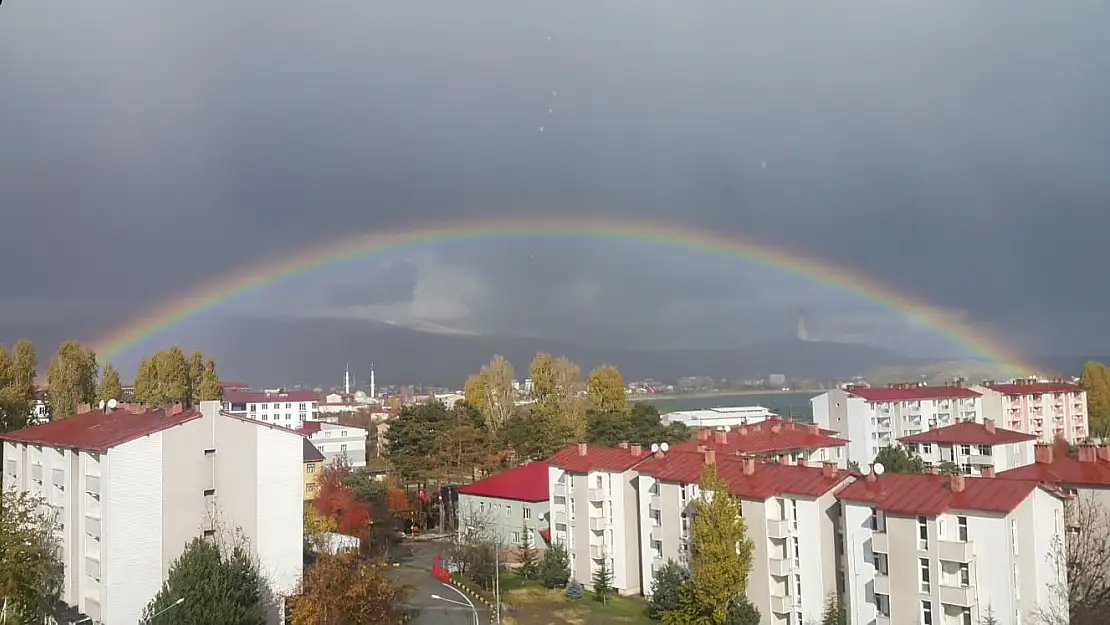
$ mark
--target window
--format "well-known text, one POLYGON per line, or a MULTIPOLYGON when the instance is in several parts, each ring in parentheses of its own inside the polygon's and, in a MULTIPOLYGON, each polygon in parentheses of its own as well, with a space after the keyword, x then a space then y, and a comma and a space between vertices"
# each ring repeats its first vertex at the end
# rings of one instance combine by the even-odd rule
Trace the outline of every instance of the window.
POLYGON ((797 500, 790 499, 791 509, 792 529, 797 530, 798 528, 798 509, 797 500))
POLYGON ((325 438, 330 438, 331 434, 331 432, 330 431, 326 431, 325 434, 325 438))
POLYGON ((796 566, 800 560, 800 549, 799 538, 796 536, 792 537, 793 549, 793 555, 796 566))
POLYGON ((264 421, 268 421, 268 415, 263 414, 261 418, 264 421))
POLYGON ((930 592, 930 575, 929 560, 926 558, 919 558, 919 573, 920 591, 924 593, 930 592))
POLYGON ((923 454, 931 454, 932 452, 932 445, 928 443, 925 443, 921 445, 921 450, 923 454))
POLYGON ((210 496, 214 496, 216 492, 214 488, 210 488, 212 489, 204 489, 203 494, 206 497, 210 496))
POLYGON ((928 550, 928 519, 924 516, 919 516, 918 518, 919 550, 928 550))
POLYGON ((965 563, 960 565, 959 572, 959 580, 961 588, 967 588, 970 584, 970 576, 969 565, 965 563))
POLYGON ((880 594, 875 594, 875 605, 878 612, 882 615, 889 618, 890 614, 890 603, 888 595, 880 594))
POLYGON ((906 444, 906 448, 908 452, 914 453, 918 453, 918 445, 914 443, 906 444))
POLYGON ((268 404, 262 404, 261 409, 264 410, 268 410, 268 404))
POLYGON ((341 433, 341 437, 347 437, 348 435, 348 431, 346 430, 342 430, 341 433))
POLYGON ((301 402, 303 403, 299 403, 299 411, 304 412, 306 409, 306 407, 305 403, 301 402))
POLYGON ((519 544, 520 542, 520 532, 518 531, 514 531, 512 535, 512 540, 514 544, 519 544))
POLYGON ((989 445, 979 445, 979 454, 985 456, 992 456, 992 447, 989 445))
POLYGON ((531 509, 528 507, 524 507, 523 510, 523 519, 527 520, 531 519, 531 509))
POLYGON ((555 530, 558 532, 566 532, 568 526, 564 523, 558 522, 555 525, 555 530))
POLYGON ((313 493, 316 489, 316 484, 312 483, 308 483, 310 484, 306 484, 306 491, 310 493, 313 493))
POLYGON ((968 542, 968 520, 966 516, 958 516, 957 521, 958 540, 961 542, 968 542))
POLYGON ((873 531, 877 531, 879 526, 878 524, 877 509, 873 507, 871 509, 871 515, 869 520, 870 524, 870 529, 873 531))
POLYGON ((285 409, 291 409, 291 403, 285 403, 285 409))
POLYGON ((795 573, 794 578, 794 590, 793 595, 796 599, 800 600, 801 591, 802 587, 801 577, 799 573, 795 573))
POLYGON ((961 625, 973 625, 972 616, 970 608, 964 608, 961 614, 961 625))
POLYGON ((933 625, 931 601, 921 601, 921 621, 922 625, 933 625))
POLYGON ((961 455, 966 456, 971 455, 971 449, 970 445, 961 445, 960 447, 960 451, 961 455))
POLYGON ((340 447, 340 451, 341 451, 345 452, 347 449, 347 444, 341 444, 340 447))
POLYGON ((507 518, 511 518, 512 511, 512 507, 513 506, 510 505, 506 506, 506 516, 507 518))
POLYGON ((250 413, 251 412, 256 412, 257 406, 257 404, 251 403, 253 404, 249 404, 250 413))
POLYGON ((314 463, 309 463, 307 466, 307 472, 310 473, 315 473, 316 468, 316 464, 314 463))
POLYGON ((214 538, 215 536, 215 531, 214 529, 210 529, 208 530, 204 530, 203 535, 204 538, 214 538))
POLYGON ((1018 554, 1018 533, 1017 529, 1016 520, 1011 519, 1010 526, 1011 524, 1011 536, 1013 552, 1015 555, 1018 554))
POLYGON ((216 449, 212 448, 210 448, 204 450, 204 454, 207 455, 213 455, 216 453, 216 449))

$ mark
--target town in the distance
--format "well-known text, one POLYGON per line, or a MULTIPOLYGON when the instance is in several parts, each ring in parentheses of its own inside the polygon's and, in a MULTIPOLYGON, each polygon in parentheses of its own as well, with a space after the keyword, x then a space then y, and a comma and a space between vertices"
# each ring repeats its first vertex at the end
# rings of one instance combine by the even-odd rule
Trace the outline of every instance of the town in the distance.
POLYGON ((19 587, 5 588, 0 623, 185 624, 257 623, 482 624, 935 625, 1091 625, 1110 622, 1110 417, 1110 368, 1092 361, 1081 371, 998 380, 798 382, 781 373, 737 384, 703 379, 626 381, 614 365, 584 370, 568 359, 539 352, 521 373, 497 355, 456 390, 379 383, 372 368, 360 386, 339 362, 335 388, 259 388, 220 377, 215 360, 173 346, 144 358, 130 384, 86 346, 67 341, 41 370, 33 345, 23 341, 0 351, 0 408, 4 491, 0 550, 23 571, 19 587))

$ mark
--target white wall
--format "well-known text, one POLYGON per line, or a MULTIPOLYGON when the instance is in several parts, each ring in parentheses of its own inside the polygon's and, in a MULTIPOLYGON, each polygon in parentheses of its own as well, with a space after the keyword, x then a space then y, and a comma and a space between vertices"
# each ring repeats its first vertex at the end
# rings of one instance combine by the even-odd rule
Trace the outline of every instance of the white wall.
POLYGON ((846 554, 845 563, 846 567, 845 574, 847 589, 847 606, 849 613, 849 622, 856 624, 873 623, 877 615, 874 593, 874 582, 875 572, 873 554, 871 547, 871 536, 870 523, 871 511, 869 506, 843 501, 843 523, 846 554))
POLYGON ((258 513, 256 545, 258 556, 276 594, 288 594, 294 589, 300 577, 303 560, 303 475, 302 471, 303 443, 299 434, 257 426, 257 473, 259 479, 256 485, 257 509, 258 513))

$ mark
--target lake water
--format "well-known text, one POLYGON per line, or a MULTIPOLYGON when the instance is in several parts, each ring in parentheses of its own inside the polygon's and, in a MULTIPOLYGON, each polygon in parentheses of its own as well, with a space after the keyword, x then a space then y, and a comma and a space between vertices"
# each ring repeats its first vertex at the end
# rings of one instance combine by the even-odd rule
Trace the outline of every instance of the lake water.
POLYGON ((790 416, 799 421, 808 422, 812 420, 811 398, 820 393, 814 392, 801 392, 797 393, 751 394, 739 394, 735 395, 721 394, 709 396, 673 397, 641 400, 656 405, 661 414, 677 410, 695 410, 719 407, 750 406, 762 406, 775 413, 785 416, 790 416))

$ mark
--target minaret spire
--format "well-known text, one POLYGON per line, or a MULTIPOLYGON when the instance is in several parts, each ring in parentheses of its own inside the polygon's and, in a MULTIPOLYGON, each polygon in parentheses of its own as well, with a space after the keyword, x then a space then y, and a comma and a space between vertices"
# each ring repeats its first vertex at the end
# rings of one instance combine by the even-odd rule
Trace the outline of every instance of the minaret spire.
POLYGON ((345 389, 345 394, 349 395, 351 391, 350 374, 349 362, 348 364, 347 362, 345 375, 344 379, 345 389))
POLYGON ((370 397, 373 401, 376 397, 375 376, 373 363, 371 363, 370 374, 370 397))

